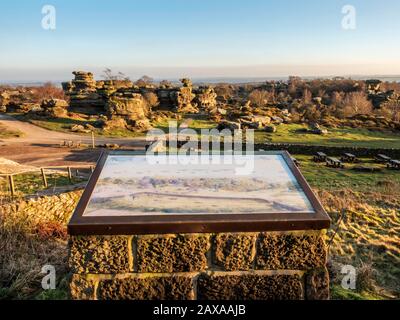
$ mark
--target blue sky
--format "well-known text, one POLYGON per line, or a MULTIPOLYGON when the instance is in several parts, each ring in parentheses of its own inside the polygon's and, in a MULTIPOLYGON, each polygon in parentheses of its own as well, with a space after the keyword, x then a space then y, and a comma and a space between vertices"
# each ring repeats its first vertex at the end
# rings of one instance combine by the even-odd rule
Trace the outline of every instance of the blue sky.
POLYGON ((400 74, 400 0, 378 0, 224 0, 152 0, 148 1, 124 0, 80 0, 14 0, 0 3, 0 80, 19 80, 68 79, 73 69, 88 69, 97 73, 106 67, 124 72, 133 77, 146 73, 152 76, 170 78, 186 75, 196 77, 229 76, 285 76, 291 74, 307 75, 400 74), (343 16, 342 7, 348 3, 356 8, 357 25, 355 30, 343 30, 341 23, 343 16), (56 29, 51 31, 41 28, 42 10, 43 5, 53 5, 56 9, 56 29))

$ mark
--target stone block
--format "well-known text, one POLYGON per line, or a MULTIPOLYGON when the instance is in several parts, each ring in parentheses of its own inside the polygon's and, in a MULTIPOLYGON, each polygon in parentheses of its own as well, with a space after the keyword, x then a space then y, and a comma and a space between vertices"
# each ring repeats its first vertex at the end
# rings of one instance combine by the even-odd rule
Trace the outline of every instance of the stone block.
POLYGON ((167 235, 139 236, 137 239, 137 268, 138 272, 156 273, 175 272, 186 272, 201 271, 207 269, 207 252, 210 246, 209 243, 210 235, 206 234, 190 234, 186 235, 167 235))
POLYGON ((256 252, 255 248, 256 238, 256 234, 238 233, 232 234, 221 234, 216 234, 213 240, 213 257, 215 264, 228 271, 245 270, 249 270, 253 268, 253 264, 256 252))
POLYGON ((173 275, 163 276, 156 276, 158 277, 142 275, 128 278, 105 280, 100 281, 98 291, 98 299, 103 300, 189 300, 194 299, 193 284, 192 278, 189 276, 177 276, 173 275))
POLYGON ((253 272, 231 273, 218 273, 212 275, 206 274, 200 275, 197 281, 197 298, 200 300, 298 300, 303 299, 304 294, 303 281, 300 275, 296 274, 268 274, 253 272))
POLYGON ((327 300, 330 298, 329 283, 329 274, 327 268, 321 268, 319 269, 313 270, 306 274, 305 288, 306 296, 306 300, 327 300))
POLYGON ((70 294, 72 299, 77 300, 91 300, 95 299, 95 283, 93 280, 87 279, 86 275, 73 274, 70 281, 70 294))
POLYGON ((73 236, 70 240, 69 265, 73 273, 88 273, 99 274, 122 273, 133 271, 133 265, 131 247, 131 238, 126 236, 73 236))
POLYGON ((327 254, 324 241, 321 234, 303 233, 305 234, 287 234, 263 233, 259 235, 258 243, 256 265, 257 269, 264 269, 277 270, 281 269, 302 270, 310 270, 316 268, 325 266, 327 257, 327 254))

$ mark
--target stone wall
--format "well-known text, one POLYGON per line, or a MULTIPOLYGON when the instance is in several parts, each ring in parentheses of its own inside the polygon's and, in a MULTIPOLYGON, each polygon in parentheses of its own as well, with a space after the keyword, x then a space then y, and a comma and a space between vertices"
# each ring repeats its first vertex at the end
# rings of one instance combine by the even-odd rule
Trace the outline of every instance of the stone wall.
POLYGON ((48 196, 33 197, 10 203, 3 204, 0 208, 0 214, 14 215, 17 217, 21 217, 21 213, 26 219, 26 223, 38 221, 55 221, 63 223, 67 223, 71 216, 82 194, 83 190, 74 191, 48 196))
POLYGON ((69 244, 69 265, 73 274, 70 283, 71 296, 75 299, 136 299, 141 300, 154 299, 165 300, 208 299, 212 300, 231 299, 237 300, 256 299, 260 300, 277 299, 329 299, 329 277, 326 268, 327 253, 323 237, 323 231, 293 231, 288 232, 238 233, 196 234, 142 235, 118 236, 71 236, 69 244))
POLYGON ((294 154, 313 155, 317 152, 323 152, 330 156, 338 156, 344 153, 350 153, 354 154, 359 157, 373 157, 379 154, 384 154, 390 157, 395 158, 400 158, 400 149, 375 148, 353 147, 331 146, 305 145, 295 144, 265 143, 267 144, 255 144, 254 149, 256 151, 262 149, 266 151, 270 150, 272 151, 283 150, 287 150, 289 153, 294 154))

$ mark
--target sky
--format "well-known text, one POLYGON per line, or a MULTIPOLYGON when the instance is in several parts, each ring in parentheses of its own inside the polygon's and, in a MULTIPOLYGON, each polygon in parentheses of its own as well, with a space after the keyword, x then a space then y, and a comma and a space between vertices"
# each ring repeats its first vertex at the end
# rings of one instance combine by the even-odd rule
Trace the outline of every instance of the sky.
POLYGON ((70 80, 74 69, 92 71, 98 79, 105 67, 123 72, 135 80, 145 73, 151 77, 172 79, 186 76, 197 78, 224 77, 284 77, 290 75, 313 76, 382 75, 400 75, 400 1, 396 0, 224 0, 112 0, 12 0, 0 2, 0 81, 70 80), (52 5, 55 9, 55 29, 49 30, 42 27, 42 20, 47 17, 41 12, 44 5, 52 5), (343 28, 342 22, 349 14, 341 11, 346 4, 355 7, 355 29, 343 28))

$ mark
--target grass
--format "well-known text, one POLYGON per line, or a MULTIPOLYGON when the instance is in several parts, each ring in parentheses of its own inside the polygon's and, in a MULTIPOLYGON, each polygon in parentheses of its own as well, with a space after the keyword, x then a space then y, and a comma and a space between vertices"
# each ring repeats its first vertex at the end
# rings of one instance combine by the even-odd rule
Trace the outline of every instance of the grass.
MULTIPOLYGON (((67 133, 72 133, 70 129, 72 125, 82 125, 89 124, 93 126, 95 125, 96 120, 79 119, 71 118, 66 118, 40 119, 32 118, 27 115, 15 114, 11 114, 12 116, 21 121, 28 122, 42 128, 49 130, 67 133)), ((100 128, 95 128, 94 131, 95 135, 99 136, 115 138, 130 138, 134 137, 143 136, 144 133, 135 132, 125 129, 116 129, 105 131, 100 128)), ((77 133, 80 135, 86 135, 90 136, 92 134, 91 133, 77 133)))
POLYGON ((386 169, 385 165, 381 164, 375 164, 373 159, 365 158, 362 159, 362 163, 356 164, 345 164, 345 169, 338 169, 327 167, 326 168, 325 163, 314 163, 311 156, 299 155, 294 156, 301 164, 301 170, 303 174, 312 187, 323 190, 330 191, 335 191, 348 188, 358 192, 365 192, 374 191, 387 192, 387 183, 400 185, 400 172, 386 169), (370 167, 375 167, 384 169, 380 172, 368 173, 351 170, 353 167, 359 165, 364 165, 370 167))
MULTIPOLYGON (((332 225, 327 234, 327 244, 332 240, 330 247, 330 269, 332 285, 332 298, 337 299, 377 299, 400 298, 400 219, 399 215, 400 201, 400 172, 385 169, 379 173, 362 173, 351 170, 351 164, 344 169, 336 169, 328 168, 323 164, 313 163, 310 156, 294 155, 300 162, 302 172, 311 186, 317 193, 322 203, 332 220, 332 225), (340 284, 343 276, 340 272, 341 266, 349 264, 357 269, 357 282, 359 286, 356 291, 343 289, 340 284), (344 211, 345 217, 340 219, 344 211), (334 230, 338 230, 335 235, 334 230)), ((371 159, 363 159, 363 161, 373 165, 371 159)))
MULTIPOLYGON (((374 131, 362 128, 352 128, 346 127, 329 129, 329 133, 325 135, 312 134, 301 132, 306 126, 299 124, 284 124, 277 126, 277 133, 267 133, 261 130, 255 131, 255 143, 262 143, 268 142, 273 143, 285 143, 330 146, 346 146, 376 148, 400 148, 400 133, 396 133, 388 130, 374 131)), ((71 133, 70 128, 73 125, 82 125, 89 124, 94 125, 95 120, 66 118, 48 119, 39 119, 31 118, 27 115, 13 114, 18 120, 25 121, 46 129, 55 131, 71 133)), ((202 129, 209 129, 216 128, 217 124, 215 122, 208 120, 206 116, 200 115, 188 115, 177 122, 179 127, 185 120, 190 119, 188 127, 195 130, 199 135, 202 129)), ((106 132, 99 128, 95 128, 95 133, 97 136, 110 137, 137 137, 144 136, 145 133, 132 132, 126 129, 115 129, 106 132)), ((169 130, 169 121, 176 121, 175 119, 164 119, 158 122, 154 122, 153 126, 166 132, 169 130)), ((84 135, 85 133, 79 133, 84 135)))
POLYGON ((3 215, 0 211, 0 299, 65 299, 67 294, 65 277, 67 273, 67 238, 65 221, 60 221, 58 217, 47 218, 27 213, 23 210, 3 215), (44 291, 41 287, 41 280, 45 274, 41 274, 42 265, 51 264, 56 268, 56 286, 57 290, 44 291))
POLYGON ((23 133, 21 131, 17 130, 11 130, 7 129, 2 125, 0 123, 0 139, 4 139, 18 137, 22 137, 23 135, 23 133))
POLYGON ((266 143, 264 142, 277 143, 304 144, 310 145, 333 146, 365 147, 372 148, 400 148, 400 133, 396 133, 388 130, 374 131, 362 128, 351 128, 347 127, 339 128, 333 128, 329 129, 329 133, 325 135, 320 135, 300 132, 301 130, 307 128, 307 127, 300 124, 283 124, 277 127, 277 133, 268 133, 261 131, 255 131, 255 140, 259 143, 266 143))
MULTIPOLYGON (((25 173, 23 174, 19 174, 14 176, 14 183, 17 195, 18 196, 29 195, 33 195, 41 191, 46 190, 40 173, 25 173)), ((46 173, 47 181, 49 189, 59 187, 70 185, 73 183, 78 183, 86 180, 81 177, 73 177, 72 183, 69 179, 66 173, 46 173)), ((10 194, 8 182, 5 178, 0 177, 0 200, 2 197, 6 197, 10 194)))

